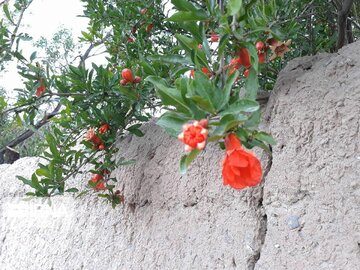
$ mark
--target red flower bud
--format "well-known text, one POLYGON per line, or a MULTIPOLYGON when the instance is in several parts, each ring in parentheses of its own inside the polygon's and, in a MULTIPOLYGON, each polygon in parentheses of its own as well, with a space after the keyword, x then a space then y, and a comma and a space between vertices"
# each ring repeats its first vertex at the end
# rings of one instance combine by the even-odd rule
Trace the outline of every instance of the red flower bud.
POLYGON ((263 50, 265 46, 264 42, 260 41, 258 42, 257 42, 255 46, 257 51, 262 51, 263 50))
POLYGON ((105 145, 104 144, 100 144, 98 147, 98 149, 102 151, 103 150, 105 149, 105 145))
POLYGON ((99 129, 99 132, 100 134, 104 134, 110 129, 110 125, 106 123, 104 123, 104 125, 103 123, 99 129))
POLYGON ((146 29, 146 32, 150 32, 153 28, 153 24, 149 24, 146 29))
POLYGON ((218 42, 219 40, 219 35, 217 35, 214 31, 211 35, 211 41, 214 42, 218 42))
POLYGON ((120 79, 120 83, 123 87, 124 86, 129 82, 127 80, 123 79, 121 81, 120 79))
POLYGON ((202 119, 199 121, 199 125, 203 127, 203 128, 207 128, 208 126, 208 120, 206 119, 202 119))
POLYGON ((125 69, 123 69, 121 74, 122 74, 123 79, 124 79, 129 82, 133 82, 133 74, 131 70, 127 68, 125 69))
POLYGON ((279 41, 273 38, 270 38, 266 40, 266 43, 270 45, 271 46, 276 46, 279 42, 279 41))
POLYGON ((137 84, 141 82, 141 77, 137 76, 136 76, 133 82, 133 83, 137 84))

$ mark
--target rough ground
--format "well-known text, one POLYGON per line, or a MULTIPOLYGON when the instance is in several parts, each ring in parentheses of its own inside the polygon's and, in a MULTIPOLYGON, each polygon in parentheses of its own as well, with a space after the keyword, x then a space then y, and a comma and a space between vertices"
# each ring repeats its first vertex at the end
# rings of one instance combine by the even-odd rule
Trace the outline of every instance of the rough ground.
MULTIPOLYGON (((270 170, 260 187, 239 191, 222 186, 220 168, 223 152, 215 147, 209 147, 199 157, 184 177, 178 171, 178 162, 183 150, 181 144, 170 138, 152 123, 144 127, 146 134, 143 138, 129 136, 122 141, 119 157, 136 158, 137 163, 114 172, 127 201, 126 205, 113 210, 95 197, 76 199, 69 197, 53 198, 51 206, 38 200, 27 202, 20 199, 26 190, 14 177, 19 174, 29 176, 36 166, 37 158, 24 158, 11 165, 0 165, 0 180, 3 184, 0 190, 0 269, 105 269, 194 269, 295 270, 314 269, 335 270, 360 269, 360 130, 360 43, 355 43, 345 48, 337 54, 303 58, 294 60, 282 71, 266 109, 264 126, 274 135, 278 142, 273 148, 273 158, 270 162, 265 154, 261 157, 264 170, 270 170)), ((84 175, 74 180, 79 185, 83 185, 90 176, 84 175)))

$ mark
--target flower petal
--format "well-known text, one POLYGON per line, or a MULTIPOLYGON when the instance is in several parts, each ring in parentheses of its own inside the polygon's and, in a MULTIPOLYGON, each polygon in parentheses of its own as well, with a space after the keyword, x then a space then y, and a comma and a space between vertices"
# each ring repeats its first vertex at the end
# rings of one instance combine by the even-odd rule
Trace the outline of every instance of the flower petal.
POLYGON ((230 133, 225 139, 225 144, 226 150, 232 150, 236 149, 241 148, 241 143, 237 136, 233 133, 230 133))

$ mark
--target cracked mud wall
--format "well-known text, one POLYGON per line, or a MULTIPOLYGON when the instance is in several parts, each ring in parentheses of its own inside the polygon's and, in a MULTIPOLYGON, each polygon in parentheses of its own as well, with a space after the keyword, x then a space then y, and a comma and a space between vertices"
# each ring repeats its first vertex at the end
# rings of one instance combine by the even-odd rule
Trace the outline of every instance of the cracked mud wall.
MULTIPOLYGON (((101 204, 97 199, 84 198, 75 200, 54 197, 53 206, 56 210, 55 217, 47 222, 40 216, 40 221, 26 213, 21 216, 11 215, 6 208, 22 208, 11 206, 11 203, 20 203, 16 197, 22 193, 16 190, 22 188, 20 183, 15 187, 9 188, 15 182, 14 177, 23 167, 34 168, 34 159, 21 159, 13 165, 1 168, 0 180, 8 182, 6 190, 1 191, 2 218, 0 236, 1 253, 0 258, 0 269, 237 269, 252 269, 258 257, 262 239, 259 234, 263 227, 262 210, 259 206, 262 194, 262 187, 247 190, 239 192, 223 186, 221 176, 221 164, 224 154, 217 146, 209 147, 194 163, 187 175, 181 175, 178 170, 179 158, 182 153, 183 145, 170 137, 152 123, 144 127, 145 137, 127 136, 123 142, 119 156, 138 159, 136 164, 119 169, 115 174, 118 178, 119 184, 118 189, 123 190, 127 204, 114 210, 109 206, 101 204)), ((53 216, 46 205, 38 209, 39 204, 36 200, 30 208, 36 215, 43 211, 53 216)), ((86 183, 86 176, 74 180, 82 183, 86 183)))
POLYGON ((289 63, 285 69, 281 72, 276 84, 275 90, 270 99, 265 116, 269 124, 269 130, 277 140, 277 145, 273 147, 273 160, 271 169, 264 185, 264 205, 267 216, 267 232, 260 258, 254 269, 360 269, 360 95, 360 42, 345 47, 336 54, 325 54, 297 59, 289 63))
MULTIPOLYGON (((264 170, 270 170, 261 186, 251 189, 236 191, 222 185, 221 164, 224 154, 218 147, 211 145, 195 161, 186 175, 180 175, 178 168, 183 146, 152 123, 144 127, 145 135, 142 139, 130 135, 122 141, 118 157, 135 158, 137 163, 114 172, 118 180, 118 188, 123 191, 127 201, 125 205, 114 210, 96 198, 74 199, 70 196, 54 198, 51 206, 38 200, 27 202, 21 200, 26 189, 14 177, 18 174, 29 176, 36 167, 37 158, 27 158, 19 160, 12 165, 0 165, 0 180, 3 184, 0 193, 0 269, 208 269, 274 270, 283 269, 360 269, 360 151, 359 147, 360 81, 360 42, 346 47, 337 54, 301 58, 293 61, 282 71, 266 109, 263 127, 272 133, 279 143, 273 147, 272 165, 266 155, 259 152, 264 170)), ((75 185, 83 186, 91 176, 83 175, 73 180, 75 185)))

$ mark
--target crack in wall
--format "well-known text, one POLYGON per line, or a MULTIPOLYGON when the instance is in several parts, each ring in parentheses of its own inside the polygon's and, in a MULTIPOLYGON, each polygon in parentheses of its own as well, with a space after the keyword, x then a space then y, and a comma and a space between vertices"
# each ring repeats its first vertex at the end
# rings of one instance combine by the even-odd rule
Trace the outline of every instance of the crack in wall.
POLYGON ((257 214, 259 219, 259 225, 257 233, 256 231, 257 238, 260 243, 260 245, 257 249, 255 253, 250 258, 248 261, 248 265, 247 269, 250 270, 254 270, 258 261, 260 260, 261 254, 262 249, 265 242, 265 240, 267 232, 267 217, 263 203, 264 187, 265 181, 267 176, 271 169, 272 165, 272 149, 270 145, 270 149, 271 153, 268 160, 267 165, 264 171, 263 180, 262 187, 261 185, 259 198, 257 201, 255 206, 257 210, 257 214))

